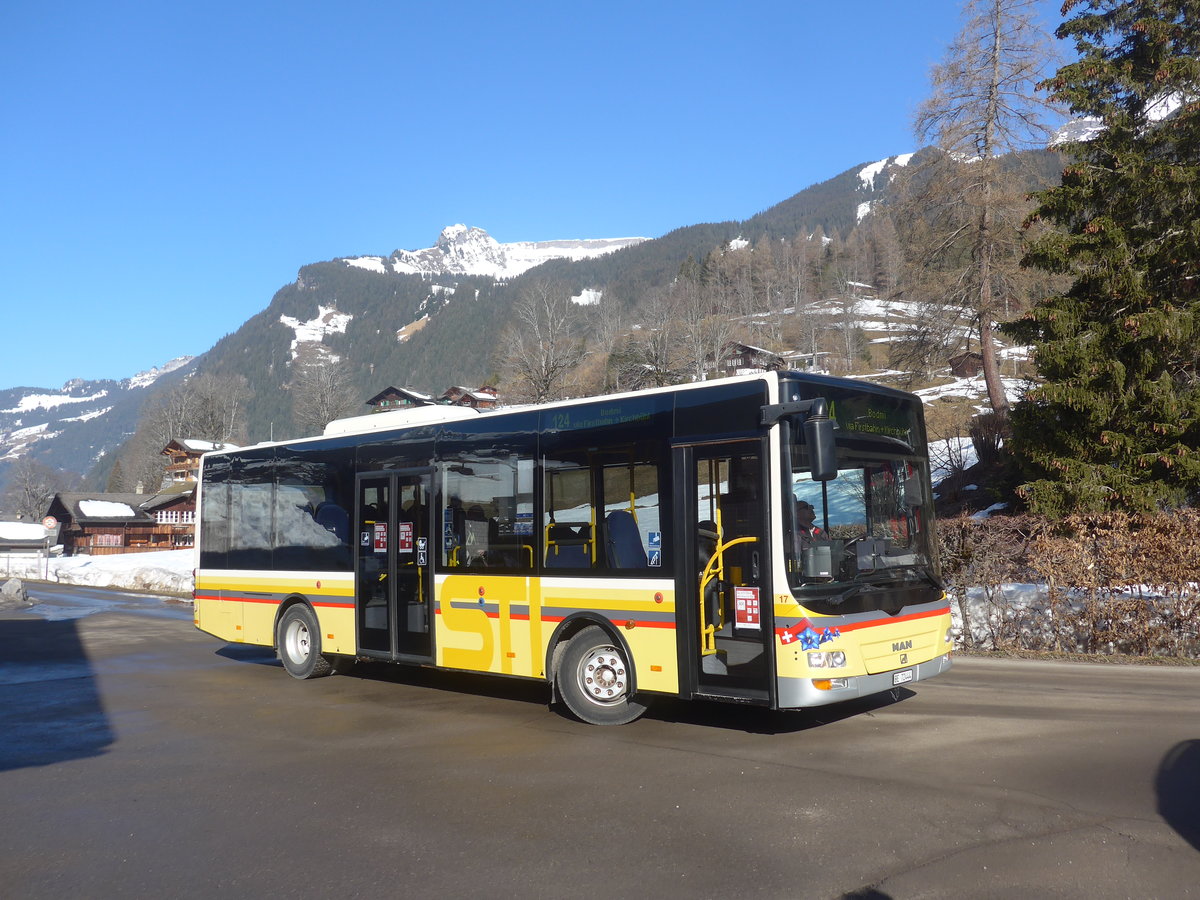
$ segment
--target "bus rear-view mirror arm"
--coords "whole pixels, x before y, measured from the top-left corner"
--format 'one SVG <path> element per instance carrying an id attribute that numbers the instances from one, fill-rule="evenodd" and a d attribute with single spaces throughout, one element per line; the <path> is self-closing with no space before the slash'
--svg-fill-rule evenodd
<path id="1" fill-rule="evenodd" d="M 836 445 L 834 434 L 834 421 L 828 416 L 828 402 L 823 398 L 815 398 L 808 400 L 787 402 L 779 404 L 764 405 L 761 409 L 760 424 L 767 426 L 775 425 L 782 417 L 807 414 L 803 422 L 803 428 L 810 461 L 810 475 L 814 481 L 829 481 L 837 478 Z"/>

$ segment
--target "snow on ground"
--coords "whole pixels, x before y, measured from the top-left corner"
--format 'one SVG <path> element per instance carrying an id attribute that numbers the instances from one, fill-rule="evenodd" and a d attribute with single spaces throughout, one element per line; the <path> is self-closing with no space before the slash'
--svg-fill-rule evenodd
<path id="1" fill-rule="evenodd" d="M 108 407 L 86 413 L 76 417 L 70 417 L 60 420 L 63 422 L 85 422 L 103 415 L 111 411 L 114 407 Z"/>
<path id="2" fill-rule="evenodd" d="M 192 361 L 193 357 L 189 356 L 181 356 L 171 360 L 160 367 L 154 367 L 147 371 L 139 373 L 131 378 L 129 382 L 129 388 L 144 388 L 152 384 L 159 378 L 182 367 Z"/>
<path id="3" fill-rule="evenodd" d="M 191 595 L 193 587 L 194 550 L 176 550 L 94 556 L 54 557 L 47 559 L 38 556 L 0 554 L 0 578 L 12 577 L 61 583 Z"/>
<path id="4" fill-rule="evenodd" d="M 946 384 L 915 391 L 927 405 L 931 401 L 945 397 L 960 397 L 971 400 L 986 400 L 987 392 L 983 374 L 956 379 Z M 1021 378 L 1002 377 L 1006 395 L 1011 403 L 1019 401 L 1028 387 L 1028 380 Z M 981 412 L 987 410 L 980 408 Z"/>
<path id="5" fill-rule="evenodd" d="M 365 269 L 381 274 L 385 274 L 389 271 L 386 259 L 378 256 L 367 256 L 356 258 L 347 258 L 342 261 L 347 265 Z"/>
<path id="6" fill-rule="evenodd" d="M 594 289 L 583 289 L 580 294 L 570 297 L 571 302 L 583 306 L 600 304 L 602 297 L 602 291 Z"/>
<path id="7" fill-rule="evenodd" d="M 353 317 L 351 314 L 339 313 L 335 306 L 318 305 L 318 315 L 304 323 L 290 316 L 280 315 L 280 322 L 294 331 L 295 337 L 290 345 L 291 359 L 297 359 L 301 345 L 320 345 L 326 335 L 334 333 L 345 333 L 347 326 Z"/>
<path id="8" fill-rule="evenodd" d="M 68 404 L 82 403 L 100 399 L 108 394 L 108 390 L 102 390 L 93 395 L 78 397 L 59 394 L 43 394 L 27 395 L 22 397 L 15 408 L 0 411 L 4 413 L 19 413 L 42 409 L 48 410 L 61 405 Z"/>
<path id="9" fill-rule="evenodd" d="M 1004 584 L 993 597 L 988 597 L 986 589 L 981 587 L 967 589 L 966 596 L 952 593 L 950 597 L 953 641 L 956 648 L 964 647 L 962 608 L 966 607 L 972 634 L 971 646 L 987 648 L 998 619 L 1007 616 L 1029 614 L 1045 610 L 1048 605 L 1048 590 L 1045 584 Z M 1050 624 L 1047 620 L 1044 624 L 1048 628 Z"/>
<path id="10" fill-rule="evenodd" d="M 931 481 L 935 490 L 942 481 L 955 472 L 968 469 L 978 462 L 977 453 L 972 440 L 968 435 L 929 442 L 929 452 L 931 471 Z"/>

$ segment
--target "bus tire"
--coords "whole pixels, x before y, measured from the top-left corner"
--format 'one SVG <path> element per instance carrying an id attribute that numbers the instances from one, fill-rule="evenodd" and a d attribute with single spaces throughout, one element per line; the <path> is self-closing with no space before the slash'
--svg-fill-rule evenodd
<path id="1" fill-rule="evenodd" d="M 287 609 L 279 621 L 277 633 L 277 653 L 289 675 L 299 680 L 327 676 L 333 671 L 333 667 L 327 659 L 321 655 L 321 640 L 319 626 L 316 616 L 306 604 L 299 603 Z"/>
<path id="2" fill-rule="evenodd" d="M 623 649 L 599 626 L 588 626 L 569 640 L 555 674 L 555 682 L 559 695 L 570 711 L 583 722 L 598 725 L 619 725 L 634 721 L 645 712 L 647 706 L 636 701 L 631 692 L 634 670 Z"/>

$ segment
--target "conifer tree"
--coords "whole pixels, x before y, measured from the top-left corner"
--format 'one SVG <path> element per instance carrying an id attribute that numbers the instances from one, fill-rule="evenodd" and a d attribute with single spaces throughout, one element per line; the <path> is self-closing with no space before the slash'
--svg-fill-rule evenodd
<path id="1" fill-rule="evenodd" d="M 1200 232 L 1200 0 L 1074 0 L 1065 7 L 1074 14 L 1057 29 L 1058 37 L 1072 39 L 1080 56 L 1043 84 L 1077 114 L 1096 118 L 1098 131 L 1089 139 L 1063 147 L 1072 156 L 1060 186 L 1041 193 L 1032 218 L 1056 226 L 1032 244 L 1025 263 L 1074 278 L 1068 290 L 1047 297 L 1007 330 L 1017 339 L 1034 344 L 1042 382 L 1014 411 L 1012 448 L 1025 482 L 1019 489 L 1033 510 L 1049 514 L 1110 509 L 1148 510 L 1195 502 L 1200 496 Z"/>

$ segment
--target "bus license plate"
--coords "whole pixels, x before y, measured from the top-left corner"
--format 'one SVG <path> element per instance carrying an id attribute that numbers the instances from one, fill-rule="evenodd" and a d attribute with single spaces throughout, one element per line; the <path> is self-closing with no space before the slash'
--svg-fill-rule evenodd
<path id="1" fill-rule="evenodd" d="M 914 676 L 914 671 L 910 669 L 904 671 L 898 672 L 893 675 L 893 684 L 894 686 L 903 684 L 912 681 Z"/>

